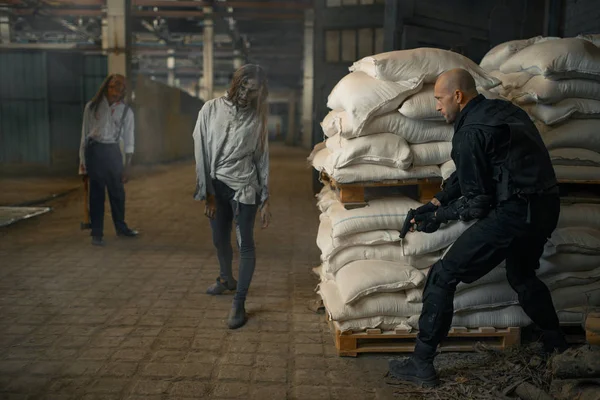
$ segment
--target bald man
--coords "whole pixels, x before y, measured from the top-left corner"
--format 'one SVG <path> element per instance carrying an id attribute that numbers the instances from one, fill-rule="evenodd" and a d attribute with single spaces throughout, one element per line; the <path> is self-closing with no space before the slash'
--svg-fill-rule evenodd
<path id="1" fill-rule="evenodd" d="M 460 282 L 473 283 L 505 260 L 507 278 L 511 286 L 518 294 L 519 302 L 525 312 L 543 331 L 545 351 L 563 351 L 567 347 L 548 288 L 536 275 L 544 246 L 557 224 L 560 208 L 557 183 L 549 155 L 536 128 L 524 111 L 509 102 L 498 100 L 489 100 L 478 94 L 473 77 L 466 70 L 454 69 L 440 75 L 434 89 L 437 107 L 447 122 L 454 124 L 452 158 L 456 165 L 456 171 L 444 182 L 442 191 L 429 203 L 417 209 L 412 221 L 416 230 L 429 233 L 436 231 L 442 224 L 455 220 L 478 221 L 462 234 L 444 257 L 433 265 L 429 273 L 423 295 L 423 307 L 419 322 L 419 331 L 413 356 L 407 360 L 390 362 L 391 376 L 423 386 L 434 386 L 438 383 L 433 361 L 437 347 L 448 333 L 453 317 L 453 301 L 456 287 Z"/>

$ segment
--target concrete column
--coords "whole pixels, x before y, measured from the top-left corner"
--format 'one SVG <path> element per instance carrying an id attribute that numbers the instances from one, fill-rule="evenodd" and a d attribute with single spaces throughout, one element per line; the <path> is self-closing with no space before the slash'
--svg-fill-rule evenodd
<path id="1" fill-rule="evenodd" d="M 309 150 L 312 145 L 313 111 L 314 79 L 314 10 L 307 10 L 305 13 L 304 36 L 304 73 L 303 82 L 301 123 L 302 127 L 302 131 L 301 146 Z"/>
<path id="2" fill-rule="evenodd" d="M 288 101 L 288 131 L 286 137 L 286 144 L 291 145 L 295 145 L 295 129 L 296 125 L 295 121 L 296 111 L 296 91 L 291 90 L 289 94 Z"/>
<path id="3" fill-rule="evenodd" d="M 169 56 L 167 58 L 167 70 L 168 68 L 167 77 L 167 81 L 168 85 L 172 87 L 176 86 L 175 81 L 176 81 L 175 72 L 175 63 L 174 50 L 169 48 L 168 52 Z"/>
<path id="4" fill-rule="evenodd" d="M 3 43 L 10 43 L 11 41 L 10 19 L 9 16 L 0 16 L 0 42 Z"/>
<path id="5" fill-rule="evenodd" d="M 109 74 L 118 73 L 128 77 L 130 74 L 131 46 L 130 16 L 130 0 L 107 0 L 106 5 L 106 17 L 103 21 L 103 36 L 102 34 L 103 49 L 108 53 L 108 70 Z"/>
<path id="6" fill-rule="evenodd" d="M 212 16 L 212 7 L 204 7 L 204 11 L 206 15 L 204 22 L 203 43 L 203 71 L 201 96 L 204 101 L 209 100 L 213 98 L 214 88 L 214 28 Z"/>

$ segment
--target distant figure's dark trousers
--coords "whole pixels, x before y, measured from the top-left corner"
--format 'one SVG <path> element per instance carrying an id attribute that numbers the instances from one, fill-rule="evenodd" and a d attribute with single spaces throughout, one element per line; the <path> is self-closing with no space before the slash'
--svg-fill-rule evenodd
<path id="1" fill-rule="evenodd" d="M 528 203 L 526 199 L 513 198 L 493 209 L 488 216 L 478 221 L 461 235 L 444 257 L 433 265 L 429 272 L 423 296 L 423 309 L 420 317 L 418 339 L 434 350 L 446 336 L 450 328 L 453 317 L 453 301 L 456 288 L 459 282 L 471 283 L 484 276 L 506 259 L 506 271 L 508 282 L 517 293 L 520 305 L 531 320 L 543 330 L 559 330 L 559 321 L 552 300 L 549 288 L 535 275 L 546 242 L 557 225 L 560 209 L 560 201 L 558 195 L 545 195 L 543 196 L 531 196 Z"/>
<path id="2" fill-rule="evenodd" d="M 127 226 L 124 220 L 125 216 L 125 192 L 122 180 L 123 168 L 123 164 L 121 152 L 118 144 L 107 144 L 90 141 L 86 147 L 86 167 L 89 179 L 89 204 L 91 228 L 91 236 L 99 237 L 103 237 L 105 194 L 105 190 L 108 190 L 109 199 L 113 222 L 117 232 L 123 232 L 127 230 Z"/>

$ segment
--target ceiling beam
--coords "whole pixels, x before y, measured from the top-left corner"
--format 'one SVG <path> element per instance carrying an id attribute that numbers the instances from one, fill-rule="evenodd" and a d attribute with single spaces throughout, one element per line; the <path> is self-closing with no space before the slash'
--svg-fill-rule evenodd
<path id="1" fill-rule="evenodd" d="M 265 13 L 258 13 L 240 14 L 232 13 L 228 14 L 218 13 L 212 14 L 215 18 L 222 17 L 232 17 L 238 20 L 250 20 L 254 21 L 259 20 L 301 20 L 304 18 L 303 14 L 298 14 L 288 13 L 284 14 L 280 13 L 275 14 Z M 183 10 L 179 11 L 165 10 L 160 11 L 146 10 L 132 10 L 131 15 L 135 17 L 152 17 L 175 18 L 205 18 L 206 14 L 201 11 L 193 11 Z M 73 16 L 99 17 L 104 15 L 104 11 L 100 9 L 44 8 L 43 13 L 48 16 L 58 16 L 62 17 Z M 29 9 L 20 9 L 16 8 L 11 11 L 16 15 L 23 16 L 34 15 L 41 10 Z"/>

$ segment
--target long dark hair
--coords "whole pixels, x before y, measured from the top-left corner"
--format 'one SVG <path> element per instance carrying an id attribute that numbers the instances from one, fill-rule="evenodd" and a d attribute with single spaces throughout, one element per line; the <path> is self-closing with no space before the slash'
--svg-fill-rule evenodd
<path id="1" fill-rule="evenodd" d="M 97 119 L 98 117 L 97 112 L 98 108 L 103 96 L 106 96 L 109 84 L 113 78 L 119 77 L 123 79 L 125 84 L 125 90 L 123 90 L 123 96 L 118 100 L 123 102 L 126 92 L 126 87 L 127 83 L 126 79 L 123 75 L 119 74 L 109 74 L 105 79 L 101 85 L 99 89 L 90 102 L 90 111 L 93 111 Z"/>
<path id="2" fill-rule="evenodd" d="M 249 79 L 256 79 L 258 84 L 258 96 L 253 102 L 252 106 L 254 106 L 259 119 L 258 130 L 260 137 L 260 146 L 263 150 L 266 141 L 267 131 L 268 104 L 267 100 L 268 96 L 268 83 L 266 74 L 263 68 L 255 64 L 247 64 L 238 69 L 233 76 L 230 88 L 227 92 L 227 96 L 234 104 L 238 105 L 238 92 L 243 83 Z"/>

